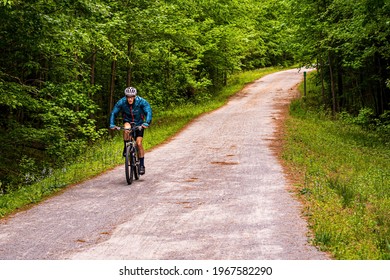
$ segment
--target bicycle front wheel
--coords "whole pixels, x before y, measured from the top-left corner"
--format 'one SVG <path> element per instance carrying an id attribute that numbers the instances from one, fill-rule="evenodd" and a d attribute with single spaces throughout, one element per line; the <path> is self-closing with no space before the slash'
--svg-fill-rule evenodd
<path id="1" fill-rule="evenodd" d="M 138 180 L 139 178 L 139 167 L 140 163 L 139 165 L 138 151 L 137 147 L 135 147 L 133 159 L 133 166 L 134 176 L 135 180 Z"/>
<path id="2" fill-rule="evenodd" d="M 131 147 L 127 145 L 126 150 L 125 167 L 125 171 L 127 183 L 130 184 L 128 185 L 132 184 L 133 180 L 133 170 L 131 154 Z"/>

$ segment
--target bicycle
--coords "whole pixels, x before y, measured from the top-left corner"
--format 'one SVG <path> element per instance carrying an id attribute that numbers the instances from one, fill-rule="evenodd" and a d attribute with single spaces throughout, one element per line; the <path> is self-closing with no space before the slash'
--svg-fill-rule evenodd
<path id="1" fill-rule="evenodd" d="M 133 183 L 133 176 L 135 180 L 138 180 L 140 176 L 140 164 L 138 150 L 134 136 L 134 132 L 137 130 L 140 130 L 144 128 L 141 126 L 136 126 L 132 124 L 131 128 L 119 127 L 114 128 L 117 130 L 128 130 L 130 135 L 130 140 L 126 142 L 125 157 L 125 170 L 126 180 L 129 185 Z"/>

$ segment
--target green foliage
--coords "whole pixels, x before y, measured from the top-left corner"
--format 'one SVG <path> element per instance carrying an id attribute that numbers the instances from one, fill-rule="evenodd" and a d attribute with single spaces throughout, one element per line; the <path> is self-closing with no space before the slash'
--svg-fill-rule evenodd
<path id="1" fill-rule="evenodd" d="M 304 63 L 311 64 L 315 63 L 320 73 L 319 77 L 323 85 L 323 102 L 327 108 L 331 108 L 334 113 L 344 111 L 356 115 L 361 108 L 371 108 L 377 117 L 390 109 L 390 89 L 385 85 L 389 77 L 390 57 L 389 45 L 390 34 L 389 27 L 390 1 L 366 0 L 349 1 L 341 0 L 304 0 L 300 1 L 292 0 L 291 10 L 294 15 L 291 22 L 297 27 L 296 40 L 293 45 L 297 51 L 298 58 Z"/>
<path id="2" fill-rule="evenodd" d="M 30 169 L 31 178 L 39 179 L 41 176 L 40 171 L 51 162 L 58 164 L 73 156 L 78 154 L 79 149 L 88 143 L 96 140 L 102 135 L 102 131 L 96 130 L 96 121 L 92 116 L 98 111 L 98 107 L 88 96 L 93 95 L 97 89 L 81 82 L 73 82 L 61 85 L 55 85 L 47 82 L 43 89 L 38 90 L 28 86 L 10 83 L 12 91 L 6 90 L 0 83 L 0 106 L 4 107 L 0 138 L 4 149 L 4 155 L 1 166 L 2 181 L 11 184 L 26 183 L 33 182 L 33 179 L 25 180 L 18 173 L 25 174 L 24 166 L 28 157 L 28 162 L 33 162 L 34 168 Z"/>
<path id="3" fill-rule="evenodd" d="M 374 115 L 374 111 L 370 108 L 362 108 L 356 117 L 351 115 L 346 112 L 339 113 L 340 119 L 349 124 L 353 124 L 358 125 L 367 130 L 376 131 L 385 137 L 390 143 L 390 136 L 387 137 L 385 136 L 390 135 L 390 111 L 386 111 L 378 117 Z"/>
<path id="4" fill-rule="evenodd" d="M 2 5 L 6 6 L 9 5 L 9 6 L 12 5 L 13 1 L 14 0 L 2 0 Z"/>

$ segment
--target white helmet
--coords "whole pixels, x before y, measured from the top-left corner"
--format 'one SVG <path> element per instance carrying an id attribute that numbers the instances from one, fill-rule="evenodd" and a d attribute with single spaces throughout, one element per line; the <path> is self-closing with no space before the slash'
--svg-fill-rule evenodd
<path id="1" fill-rule="evenodd" d="M 129 88 L 126 88 L 124 92 L 125 94 L 125 96 L 130 97 L 136 96 L 137 95 L 137 91 L 136 88 L 132 87 L 127 87 Z"/>

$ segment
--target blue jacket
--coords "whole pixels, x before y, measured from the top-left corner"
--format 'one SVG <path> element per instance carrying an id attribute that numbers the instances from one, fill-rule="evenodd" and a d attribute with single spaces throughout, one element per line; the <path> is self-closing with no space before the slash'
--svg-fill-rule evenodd
<path id="1" fill-rule="evenodd" d="M 150 104 L 146 100 L 139 96 L 136 96 L 133 104 L 131 105 L 128 103 L 126 97 L 121 98 L 115 105 L 111 113 L 110 120 L 110 128 L 115 127 L 115 120 L 119 112 L 122 112 L 123 122 L 134 122 L 136 126 L 141 126 L 139 125 L 145 124 L 150 125 L 152 118 L 152 110 Z"/>

